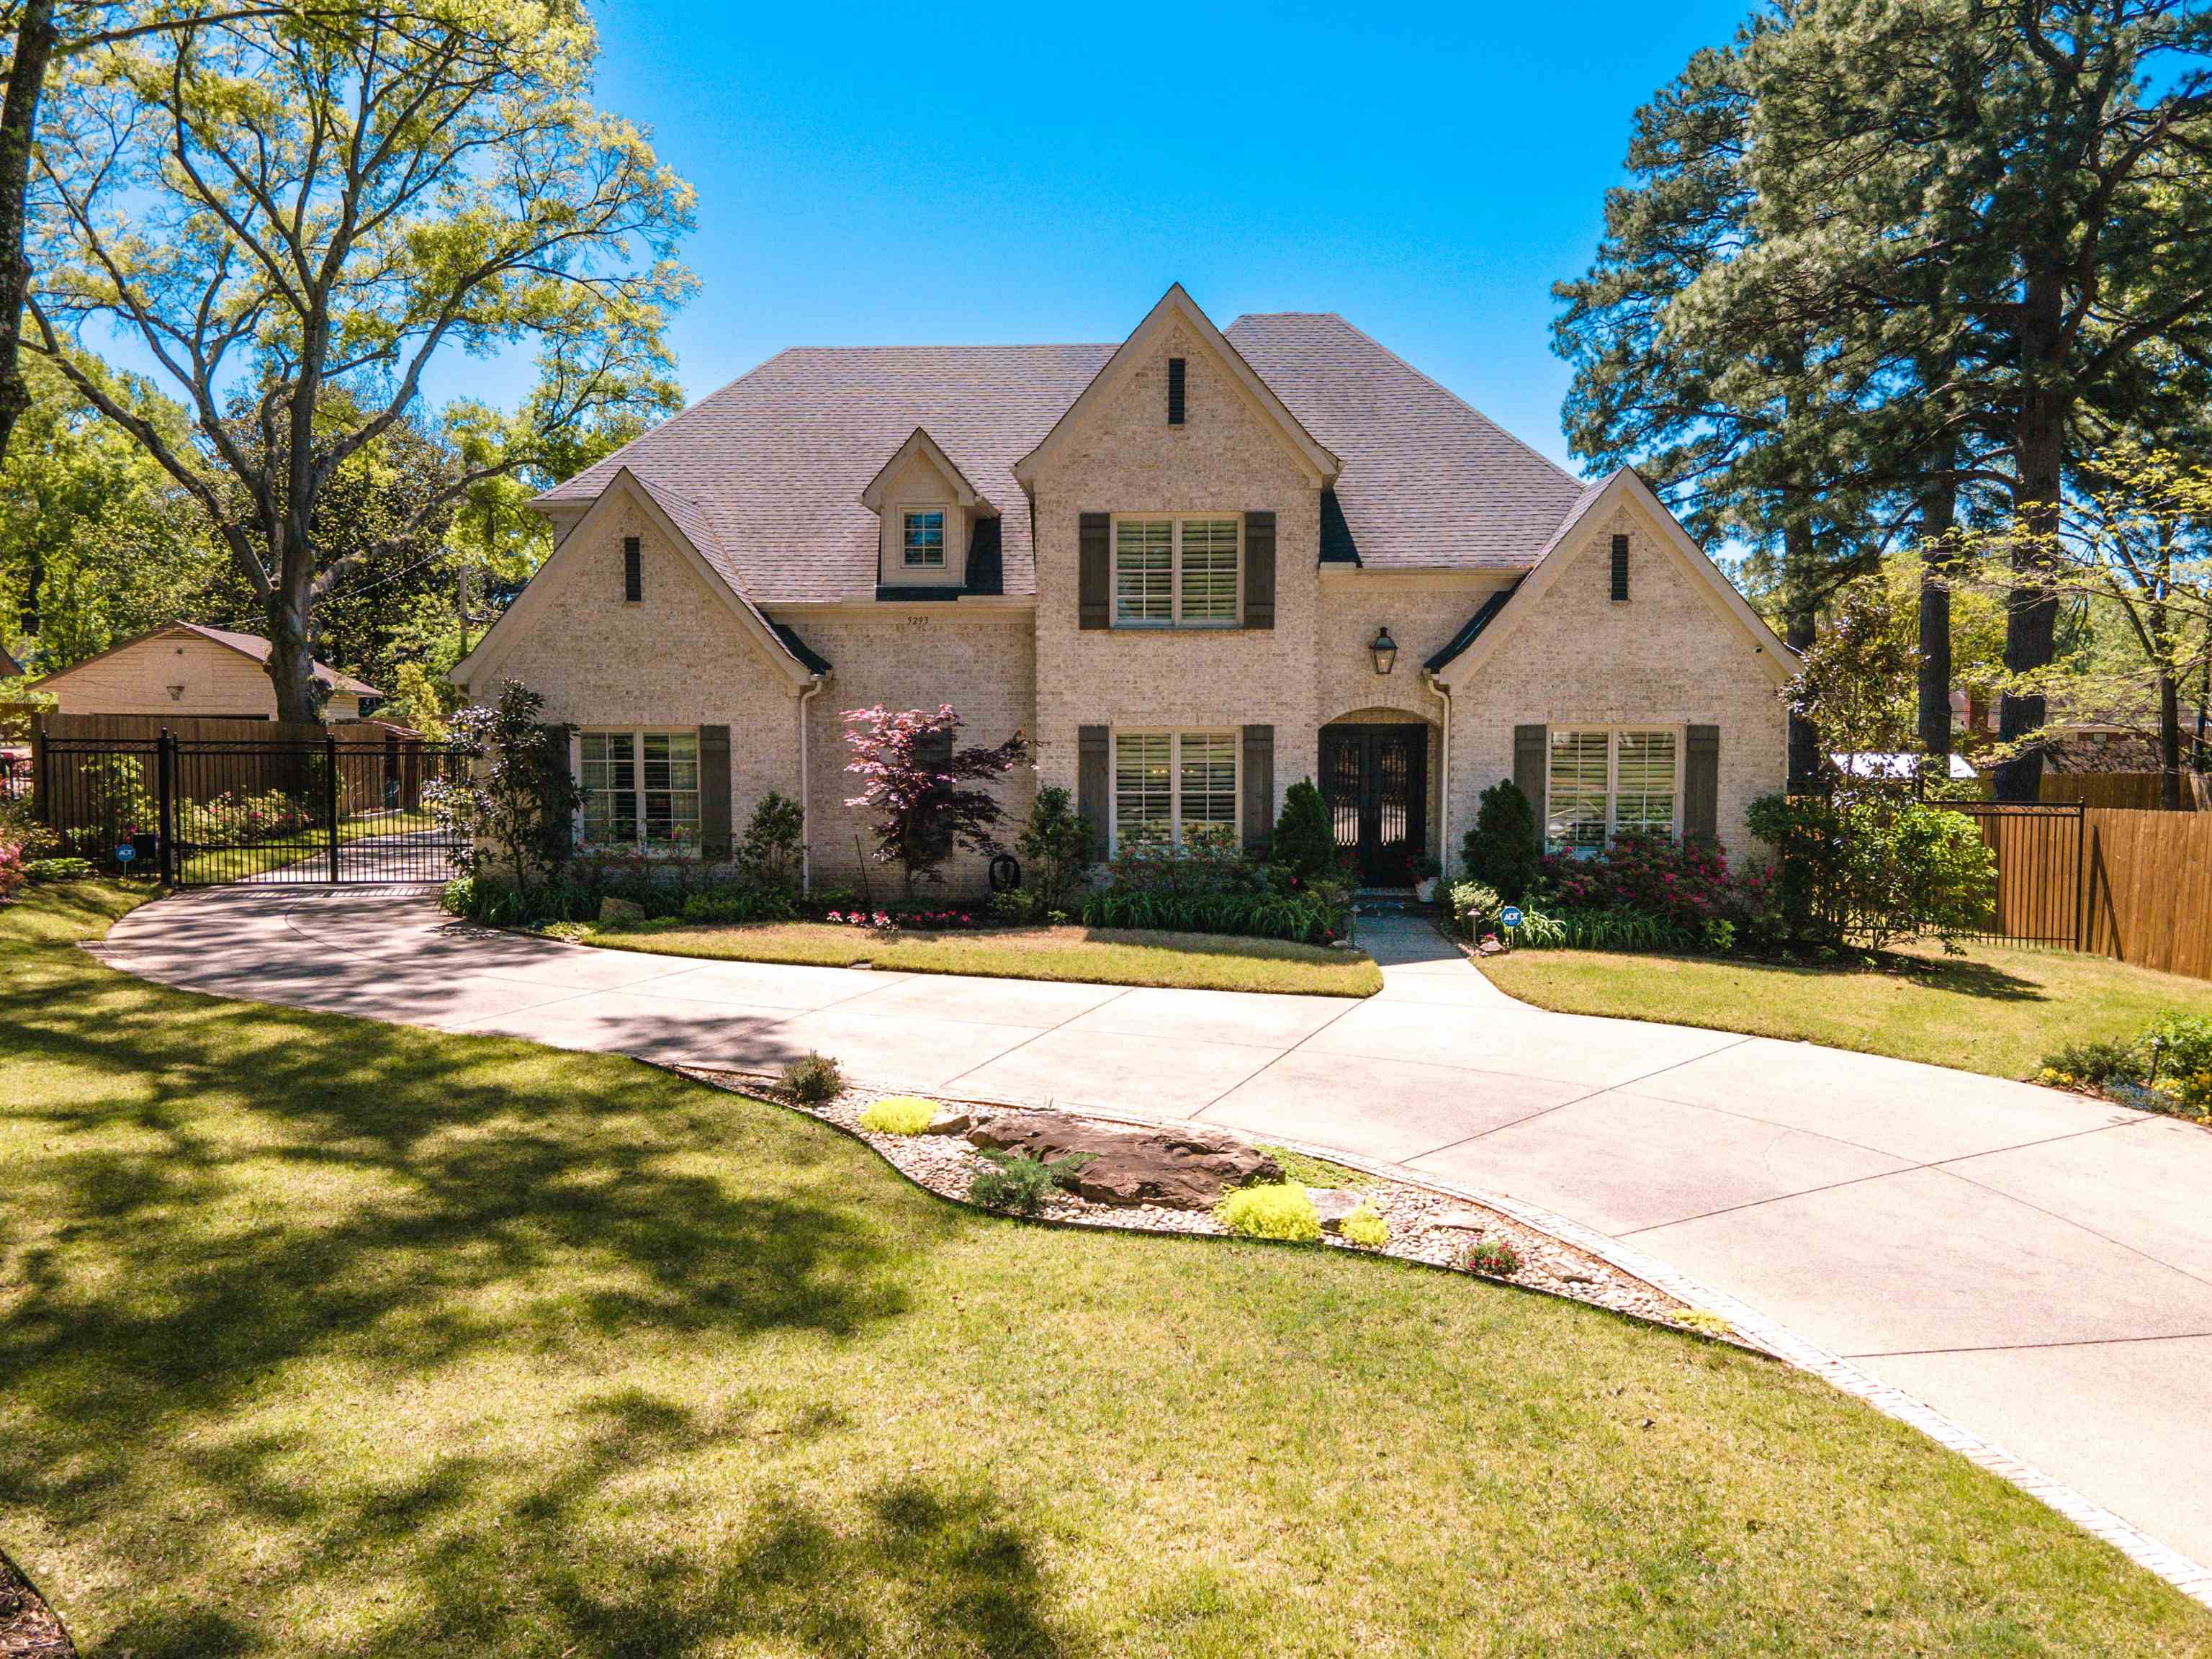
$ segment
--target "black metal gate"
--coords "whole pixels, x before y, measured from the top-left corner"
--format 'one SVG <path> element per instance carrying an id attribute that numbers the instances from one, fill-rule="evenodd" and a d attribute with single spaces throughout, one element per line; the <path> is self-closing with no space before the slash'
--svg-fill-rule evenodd
<path id="1" fill-rule="evenodd" d="M 368 884 L 440 882 L 455 874 L 462 841 L 438 825 L 429 808 L 433 784 L 465 781 L 471 758 L 466 750 L 391 735 L 381 742 L 180 738 L 166 731 L 155 738 L 52 738 L 40 744 L 33 786 L 37 817 L 60 837 L 64 855 L 84 858 L 103 868 L 154 874 L 167 884 L 192 888 L 229 883 Z"/>

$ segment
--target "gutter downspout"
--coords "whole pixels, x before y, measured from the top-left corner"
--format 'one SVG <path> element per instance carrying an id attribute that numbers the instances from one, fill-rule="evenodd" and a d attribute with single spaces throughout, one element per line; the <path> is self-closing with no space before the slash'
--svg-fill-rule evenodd
<path id="1" fill-rule="evenodd" d="M 1449 690 L 1435 674 L 1425 669 L 1422 675 L 1425 687 L 1439 697 L 1443 705 L 1443 737 L 1441 748 L 1439 794 L 1439 843 L 1436 855 L 1443 872 L 1438 884 L 1448 888 L 1451 881 L 1451 842 L 1449 836 L 1449 817 L 1451 797 L 1450 768 L 1453 704 Z"/>
<path id="2" fill-rule="evenodd" d="M 811 893 L 811 857 L 813 822 L 811 807 L 811 774 L 808 759 L 807 704 L 823 688 L 824 678 L 816 673 L 796 702 L 798 720 L 800 804 L 802 814 L 802 894 Z"/>

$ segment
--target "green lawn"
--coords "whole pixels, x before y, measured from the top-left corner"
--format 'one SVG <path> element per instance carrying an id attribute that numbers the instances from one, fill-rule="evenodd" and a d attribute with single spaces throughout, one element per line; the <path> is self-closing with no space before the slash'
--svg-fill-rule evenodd
<path id="1" fill-rule="evenodd" d="M 2212 1654 L 2212 1615 L 1994 1478 L 1806 1376 L 1735 1351 L 1505 1288 L 1332 1251 L 1030 1228 L 933 1200 L 823 1125 L 626 1060 L 197 998 L 112 974 L 75 948 L 130 901 L 93 885 L 36 890 L 0 921 L 0 1540 L 54 1600 L 88 1656 L 1087 1656 Z"/>
<path id="2" fill-rule="evenodd" d="M 2013 1078 L 2032 1077 L 2045 1054 L 2067 1042 L 2135 1038 L 2153 1015 L 2168 1007 L 2212 1013 L 2212 984 L 2072 952 L 1973 945 L 1964 957 L 1948 957 L 1931 945 L 1914 948 L 1882 968 L 1811 967 L 1737 960 L 1568 951 L 1524 951 L 1480 961 L 1482 970 L 1510 995 L 1549 1009 L 1683 1024 L 1815 1042 Z"/>
<path id="3" fill-rule="evenodd" d="M 878 969 L 1042 980 L 1365 997 L 1382 989 L 1381 971 L 1365 953 L 1271 940 L 1164 932 L 1103 930 L 1073 926 L 998 928 L 962 933 L 896 932 L 881 934 L 850 927 L 811 922 L 696 926 L 657 922 L 634 928 L 589 933 L 583 942 L 609 948 L 701 957 L 836 966 L 866 960 Z"/>

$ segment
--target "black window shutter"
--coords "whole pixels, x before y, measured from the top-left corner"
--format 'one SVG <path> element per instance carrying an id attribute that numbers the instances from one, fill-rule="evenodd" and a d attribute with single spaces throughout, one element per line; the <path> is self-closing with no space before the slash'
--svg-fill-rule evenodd
<path id="1" fill-rule="evenodd" d="M 702 725 L 697 730 L 699 767 L 701 848 L 704 860 L 716 862 L 730 858 L 732 850 L 731 780 L 731 728 L 726 725 Z"/>
<path id="2" fill-rule="evenodd" d="M 1079 626 L 1080 629 L 1105 629 L 1111 626 L 1111 520 L 1109 513 L 1087 512 L 1079 514 Z"/>
<path id="3" fill-rule="evenodd" d="M 1243 626 L 1249 629 L 1272 629 L 1274 625 L 1276 585 L 1276 514 L 1271 511 L 1254 511 L 1244 514 Z"/>
<path id="4" fill-rule="evenodd" d="M 1171 426 L 1180 426 L 1185 423 L 1186 373 L 1186 360 L 1179 356 L 1167 360 L 1167 422 Z"/>
<path id="5" fill-rule="evenodd" d="M 1516 783 L 1534 805 L 1540 833 L 1544 833 L 1547 808 L 1546 770 L 1547 745 L 1547 726 L 1539 724 L 1515 726 L 1514 732 L 1514 775 Z"/>
<path id="6" fill-rule="evenodd" d="M 548 771 L 560 777 L 573 777 L 571 764 L 570 726 L 563 723 L 550 723 L 540 727 L 544 744 L 544 763 Z M 575 826 L 573 817 L 562 817 L 548 825 L 546 839 L 556 862 L 563 861 L 573 854 Z"/>
<path id="7" fill-rule="evenodd" d="M 1273 756 L 1274 727 L 1271 725 L 1244 725 L 1242 729 L 1243 769 L 1242 793 L 1243 840 L 1247 852 L 1264 853 L 1271 844 L 1274 810 Z"/>
<path id="8" fill-rule="evenodd" d="M 1717 798 L 1720 732 L 1718 726 L 1691 726 L 1686 730 L 1684 775 L 1684 796 L 1681 822 L 1685 842 L 1710 842 L 1717 840 Z"/>
<path id="9" fill-rule="evenodd" d="M 641 600 L 641 557 L 640 538 L 624 538 L 623 544 L 624 593 L 625 601 L 635 603 Z"/>
<path id="10" fill-rule="evenodd" d="M 1109 728 L 1103 725 L 1079 726 L 1077 803 L 1079 812 L 1089 821 L 1092 832 L 1093 859 L 1103 860 L 1109 857 L 1108 814 L 1109 798 Z"/>
<path id="11" fill-rule="evenodd" d="M 1626 602 L 1629 598 L 1629 538 L 1625 534 L 1616 534 L 1611 538 L 1610 597 L 1614 602 Z"/>

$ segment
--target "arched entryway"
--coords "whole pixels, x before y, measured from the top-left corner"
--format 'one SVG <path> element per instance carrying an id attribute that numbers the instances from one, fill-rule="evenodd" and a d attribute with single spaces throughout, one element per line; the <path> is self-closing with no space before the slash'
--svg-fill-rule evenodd
<path id="1" fill-rule="evenodd" d="M 1339 848 L 1357 861 L 1362 885 L 1393 889 L 1413 885 L 1418 862 L 1433 852 L 1430 844 L 1435 774 L 1434 726 L 1401 709 L 1377 708 L 1357 711 L 1324 725 L 1319 735 L 1320 787 L 1329 808 Z"/>

